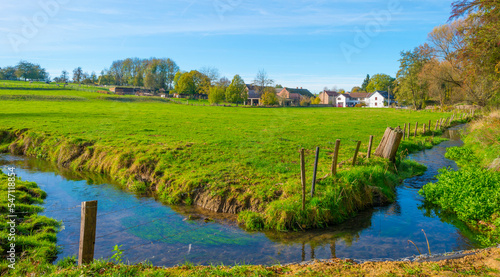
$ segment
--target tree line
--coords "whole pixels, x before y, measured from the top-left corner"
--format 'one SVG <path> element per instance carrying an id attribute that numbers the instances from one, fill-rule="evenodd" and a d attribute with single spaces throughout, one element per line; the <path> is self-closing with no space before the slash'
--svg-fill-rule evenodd
<path id="1" fill-rule="evenodd" d="M 407 104 L 419 109 L 424 108 L 428 100 L 433 99 L 443 105 L 466 101 L 482 106 L 493 105 L 498 106 L 500 102 L 500 44 L 498 39 L 500 35 L 500 27 L 498 1 L 492 0 L 459 0 L 452 3 L 452 12 L 449 23 L 436 27 L 429 33 L 427 42 L 408 51 L 401 51 L 400 65 L 396 81 L 396 97 L 399 102 Z"/>
<path id="2" fill-rule="evenodd" d="M 18 80 L 20 79 L 26 81 L 28 80 L 33 81 L 46 81 L 49 79 L 49 75 L 44 68 L 37 64 L 32 63 L 25 61 L 21 61 L 15 66 L 7 66 L 3 68 L 0 68 L 0 79 L 5 80 Z"/>

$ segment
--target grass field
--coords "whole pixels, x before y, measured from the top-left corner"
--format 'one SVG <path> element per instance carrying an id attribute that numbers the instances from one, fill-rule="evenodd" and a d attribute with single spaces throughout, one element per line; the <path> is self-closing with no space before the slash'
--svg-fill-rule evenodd
<path id="1" fill-rule="evenodd" d="M 423 169 L 407 161 L 399 163 L 399 174 L 387 163 L 379 159 L 365 160 L 369 135 L 375 135 L 375 148 L 388 126 L 395 127 L 399 125 L 432 122 L 449 114 L 430 112 L 416 112 L 388 109 L 296 108 L 265 108 L 194 106 L 174 104 L 160 98 L 109 95 L 58 88 L 37 89 L 28 83 L 18 82 L 24 86 L 13 90 L 0 81 L 0 100 L 2 107 L 0 111 L 0 151 L 29 155 L 50 160 L 77 170 L 89 170 L 108 174 L 132 190 L 139 192 L 154 191 L 159 199 L 168 203 L 191 203 L 208 199 L 208 209 L 235 212 L 247 209 L 254 211 L 242 213 L 241 219 L 251 228 L 266 227 L 280 229 L 318 227 L 348 217 L 358 209 L 373 202 L 372 197 L 376 186 L 390 200 L 393 186 L 401 179 Z M 315 146 L 321 147 L 318 171 L 318 177 L 329 174 L 335 139 L 341 139 L 340 162 L 351 159 L 357 141 L 362 140 L 360 166 L 352 169 L 345 163 L 336 178 L 330 177 L 319 182 L 317 197 L 307 198 L 308 210 L 298 213 L 300 190 L 299 148 L 306 148 L 307 185 L 310 185 Z M 419 149 L 440 142 L 429 135 L 403 142 L 401 149 Z M 339 217 L 332 215 L 339 204 L 342 208 Z M 233 203 L 217 207 L 215 202 Z"/>

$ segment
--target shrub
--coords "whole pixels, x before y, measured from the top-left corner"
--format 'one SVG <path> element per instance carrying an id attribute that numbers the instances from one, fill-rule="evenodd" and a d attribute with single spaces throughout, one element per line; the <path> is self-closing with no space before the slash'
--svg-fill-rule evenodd
<path id="1" fill-rule="evenodd" d="M 467 168 L 456 171 L 445 169 L 440 170 L 440 175 L 437 176 L 438 182 L 425 185 L 420 192 L 427 200 L 442 207 L 445 210 L 457 213 L 458 218 L 464 221 L 469 222 L 488 219 L 495 213 L 500 212 L 500 173 L 478 168 Z"/>

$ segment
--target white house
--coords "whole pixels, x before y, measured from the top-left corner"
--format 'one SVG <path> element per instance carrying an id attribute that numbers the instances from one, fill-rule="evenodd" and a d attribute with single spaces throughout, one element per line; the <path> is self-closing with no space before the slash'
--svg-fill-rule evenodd
<path id="1" fill-rule="evenodd" d="M 356 104 L 356 100 L 351 98 L 349 94 L 345 93 L 347 94 L 339 94 L 336 98 L 336 106 L 339 107 L 352 107 Z"/>
<path id="2" fill-rule="evenodd" d="M 371 95 L 367 98 L 366 103 L 368 107 L 377 108 L 387 107 L 391 103 L 395 103 L 393 94 L 389 96 L 389 93 L 386 91 L 375 91 L 374 93 L 370 94 Z"/>
<path id="3" fill-rule="evenodd" d="M 353 107 L 358 104 L 362 103 L 366 103 L 367 100 L 370 94 L 368 93 L 347 93 L 343 94 L 339 94 L 336 98 L 336 101 L 337 107 Z"/>

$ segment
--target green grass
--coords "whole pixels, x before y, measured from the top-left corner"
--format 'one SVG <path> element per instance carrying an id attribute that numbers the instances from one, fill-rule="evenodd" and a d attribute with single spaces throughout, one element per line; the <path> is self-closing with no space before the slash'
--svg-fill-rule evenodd
<path id="1" fill-rule="evenodd" d="M 398 162 L 398 172 L 390 165 L 380 159 L 366 160 L 369 135 L 375 135 L 373 152 L 387 127 L 402 126 L 406 123 L 425 122 L 446 117 L 450 114 L 423 111 L 415 112 L 386 109 L 296 108 L 262 108 L 196 106 L 172 104 L 161 98 L 110 95 L 65 89 L 33 90 L 28 83 L 20 82 L 24 87 L 20 89 L 3 89 L 0 81 L 0 99 L 2 106 L 0 113 L 0 151 L 24 154 L 50 160 L 76 170 L 106 173 L 130 189 L 142 193 L 152 190 L 163 202 L 191 204 L 199 193 L 204 191 L 209 197 L 237 203 L 236 211 L 248 209 L 265 214 L 260 218 L 248 212 L 239 218 L 250 228 L 264 227 L 280 229 L 295 229 L 319 227 L 340 221 L 352 215 L 359 209 L 372 204 L 370 193 L 381 191 L 386 198 L 391 199 L 393 188 L 402 177 L 421 170 L 406 162 Z M 305 147 L 308 191 L 310 187 L 315 146 L 321 147 L 317 176 L 321 178 L 330 172 L 332 154 L 336 138 L 341 140 L 340 160 L 343 165 L 338 176 L 320 180 L 315 198 L 307 197 L 307 211 L 297 210 L 301 188 L 300 180 L 299 149 Z M 402 142 L 401 155 L 431 146 L 443 140 L 428 134 Z M 349 163 L 358 140 L 362 141 L 358 166 L 352 169 Z M 338 213 L 336 204 L 342 206 Z"/>
<path id="2" fill-rule="evenodd" d="M 3 275 L 8 272 L 14 276 L 24 276 L 29 272 L 43 272 L 55 258 L 57 254 L 56 239 L 56 233 L 59 228 L 59 223 L 53 219 L 38 215 L 42 208 L 34 204 L 41 204 L 46 196 L 45 192 L 41 191 L 35 183 L 23 181 L 15 179 L 15 192 L 9 192 L 8 185 L 9 177 L 0 171 L 0 209 L 2 216 L 0 219 L 0 253 L 2 253 L 2 258 L 0 262 L 0 274 Z M 7 251 L 12 247 L 11 243 L 15 244 L 15 269 L 9 268 L 10 262 L 6 259 Z M 10 229 L 10 218 L 5 215 L 14 214 L 13 211 L 17 215 L 15 231 L 15 239 L 9 239 Z M 11 193 L 14 197 L 7 195 Z M 11 203 L 9 198 L 14 200 Z M 15 210 L 10 211 L 11 208 Z"/>

